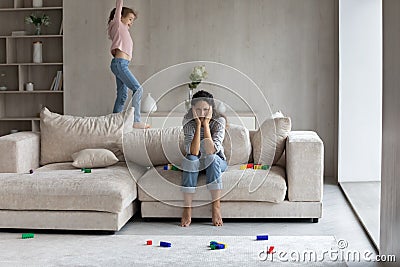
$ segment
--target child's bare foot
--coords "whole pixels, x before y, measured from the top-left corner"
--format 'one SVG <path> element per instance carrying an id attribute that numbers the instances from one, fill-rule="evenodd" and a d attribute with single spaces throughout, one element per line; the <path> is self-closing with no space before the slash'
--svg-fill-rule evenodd
<path id="1" fill-rule="evenodd" d="M 183 216 L 182 214 L 181 222 L 181 226 L 184 227 L 188 227 L 191 223 L 191 207 L 184 207 Z"/>
<path id="2" fill-rule="evenodd" d="M 223 224 L 222 216 L 221 213 L 220 209 L 220 205 L 219 201 L 214 201 L 212 205 L 212 222 L 214 226 L 222 226 Z"/>
<path id="3" fill-rule="evenodd" d="M 143 122 L 134 122 L 133 125 L 134 128 L 141 129 L 146 129 L 150 128 L 150 125 L 147 124 Z"/>

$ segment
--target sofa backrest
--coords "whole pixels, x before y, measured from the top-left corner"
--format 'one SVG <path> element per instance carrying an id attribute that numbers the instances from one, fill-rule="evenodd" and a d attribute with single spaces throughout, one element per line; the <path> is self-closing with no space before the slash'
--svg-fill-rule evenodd
<path id="1" fill-rule="evenodd" d="M 145 130 L 134 130 L 125 134 L 123 138 L 123 150 L 126 160 L 144 166 L 150 166 L 165 165 L 170 163 L 176 166 L 180 166 L 185 156 L 184 143 L 184 135 L 181 127 L 169 127 L 165 128 L 152 128 Z M 237 125 L 230 124 L 226 131 L 225 137 L 223 145 L 229 165 L 243 164 L 248 162 L 249 157 L 251 153 L 251 146 L 249 132 L 245 127 Z"/>

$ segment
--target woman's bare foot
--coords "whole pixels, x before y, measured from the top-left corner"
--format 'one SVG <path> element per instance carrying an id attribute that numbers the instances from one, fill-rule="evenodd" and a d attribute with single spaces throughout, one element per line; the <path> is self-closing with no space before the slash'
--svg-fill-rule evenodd
<path id="1" fill-rule="evenodd" d="M 220 207 L 220 202 L 218 201 L 214 201 L 212 205 L 212 222 L 214 226 L 222 226 L 223 224 L 223 222 Z"/>
<path id="2" fill-rule="evenodd" d="M 191 223 L 191 207 L 184 207 L 184 209 L 181 220 L 181 226 L 184 227 L 188 227 Z"/>
<path id="3" fill-rule="evenodd" d="M 133 128 L 142 129 L 146 129 L 150 128 L 150 125 L 147 124 L 143 122 L 134 122 L 133 124 Z"/>

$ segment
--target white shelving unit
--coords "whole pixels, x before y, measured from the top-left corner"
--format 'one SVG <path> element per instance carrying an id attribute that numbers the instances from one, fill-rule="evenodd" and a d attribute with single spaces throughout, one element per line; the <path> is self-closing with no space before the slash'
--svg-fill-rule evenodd
<path id="1" fill-rule="evenodd" d="M 62 114 L 64 113 L 64 87 L 59 91 L 50 91 L 52 82 L 58 71 L 63 71 L 63 36 L 60 32 L 63 14 L 63 0 L 43 0 L 43 7 L 37 8 L 32 8 L 32 0 L 0 0 L 0 86 L 5 85 L 8 90 L 0 92 L 0 136 L 8 134 L 13 130 L 26 131 L 39 131 L 39 112 L 42 106 L 48 107 L 53 111 Z M 43 26 L 41 35 L 34 35 L 34 25 L 25 24 L 25 17 L 31 14 L 41 15 L 45 14 L 49 16 L 51 24 L 47 27 Z M 33 63 L 33 44 L 36 40 L 42 42 L 42 53 L 43 63 Z M 25 91 L 25 85 L 29 82 L 34 83 L 34 91 Z M 28 34 L 21 36 L 12 36 L 12 31 L 24 31 Z"/>

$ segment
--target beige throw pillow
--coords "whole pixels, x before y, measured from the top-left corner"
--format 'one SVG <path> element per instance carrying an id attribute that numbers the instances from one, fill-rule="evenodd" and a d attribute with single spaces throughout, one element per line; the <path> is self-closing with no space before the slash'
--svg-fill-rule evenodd
<path id="1" fill-rule="evenodd" d="M 58 162 L 68 162 L 72 161 L 71 155 L 76 152 L 90 148 L 105 148 L 110 150 L 117 154 L 122 148 L 122 138 L 123 132 L 127 132 L 132 130 L 133 116 L 133 108 L 130 108 L 123 112 L 111 114 L 105 116 L 93 117 L 85 117 L 66 115 L 62 115 L 51 112 L 45 107 L 41 112 L 40 131 L 41 129 L 41 165 Z"/>
<path id="2" fill-rule="evenodd" d="M 136 129 L 125 134 L 123 138 L 123 150 L 126 161 L 132 162 L 144 166 L 156 166 L 171 163 L 177 166 L 181 165 L 181 163 L 184 157 L 184 136 L 182 127 L 178 126 L 178 127 L 155 128 L 145 129 L 147 130 Z"/>
<path id="3" fill-rule="evenodd" d="M 85 149 L 80 151 L 73 154 L 72 155 L 73 163 L 71 164 L 75 167 L 80 168 L 94 168 L 105 167 L 113 165 L 118 162 L 118 158 L 109 150 L 105 149 Z"/>
<path id="4" fill-rule="evenodd" d="M 268 119 L 262 123 L 260 127 L 253 136 L 252 141 L 254 163 L 259 164 L 266 164 L 270 165 L 276 164 L 281 157 L 285 147 L 286 138 L 291 130 L 291 121 L 289 117 L 279 117 L 272 119 Z"/>
<path id="5" fill-rule="evenodd" d="M 243 126 L 233 124 L 229 124 L 226 129 L 225 136 L 223 143 L 224 151 L 226 157 L 229 165 L 233 165 L 249 163 L 248 162 L 251 152 L 251 145 L 250 141 L 249 130 Z"/>

